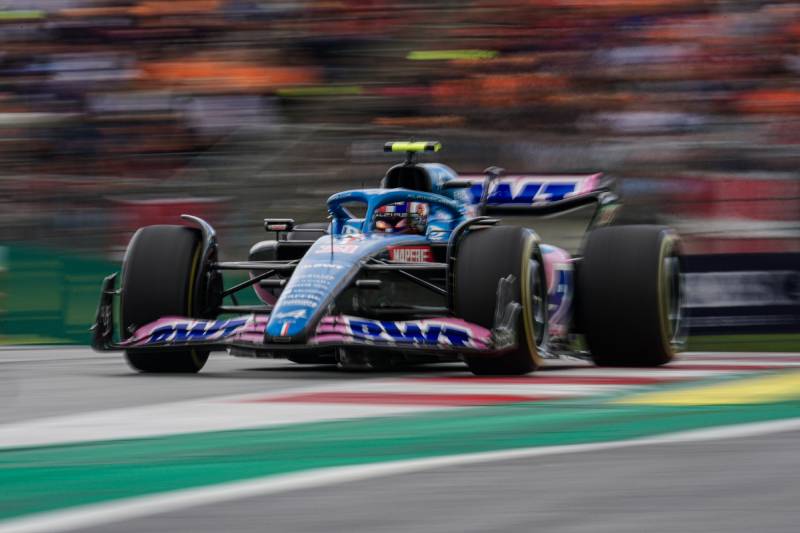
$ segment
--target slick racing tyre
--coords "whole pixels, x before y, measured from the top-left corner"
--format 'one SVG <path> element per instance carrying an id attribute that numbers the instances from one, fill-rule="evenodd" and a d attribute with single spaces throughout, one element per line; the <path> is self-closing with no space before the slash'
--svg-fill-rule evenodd
<path id="1" fill-rule="evenodd" d="M 680 241 L 676 233 L 663 226 L 642 225 L 638 226 L 613 226 L 596 229 L 588 234 L 582 259 L 578 269 L 576 304 L 579 324 L 595 364 L 605 366 L 633 366 L 648 367 L 662 365 L 672 360 L 683 341 L 680 259 Z"/>
<path id="2" fill-rule="evenodd" d="M 516 323 L 517 343 L 515 348 L 498 356 L 467 356 L 466 362 L 470 370 L 477 375 L 522 375 L 534 370 L 541 364 L 540 347 L 544 346 L 547 324 L 547 290 L 542 258 L 534 233 L 528 229 L 510 226 L 502 226 L 475 230 L 466 235 L 459 245 L 454 270 L 453 289 L 453 305 L 456 316 L 489 329 L 493 327 L 499 280 L 512 275 L 514 300 L 523 306 Z"/>
<path id="3" fill-rule="evenodd" d="M 197 317 L 201 304 L 199 295 L 193 294 L 196 280 L 202 274 L 200 265 L 202 244 L 200 232 L 195 229 L 181 226 L 160 225 L 144 227 L 135 233 L 128 246 L 122 268 L 121 296 L 120 300 L 122 339 L 129 337 L 134 329 L 165 316 L 178 316 Z M 207 361 L 208 351 L 192 349 L 148 351 L 126 350 L 126 357 L 129 364 L 135 370 L 146 373 L 194 373 L 199 371 Z"/>

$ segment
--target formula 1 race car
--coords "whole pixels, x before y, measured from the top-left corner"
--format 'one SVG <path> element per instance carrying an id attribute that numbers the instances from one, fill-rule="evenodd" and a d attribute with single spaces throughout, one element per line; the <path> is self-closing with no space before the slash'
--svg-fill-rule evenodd
<path id="1" fill-rule="evenodd" d="M 526 374 L 548 359 L 576 356 L 591 357 L 597 365 L 652 366 L 668 363 L 682 344 L 680 244 L 678 236 L 665 226 L 611 226 L 619 201 L 600 176 L 502 176 L 502 170 L 492 166 L 478 179 L 465 179 L 443 164 L 416 162 L 416 153 L 441 150 L 438 142 L 398 142 L 385 145 L 386 152 L 406 152 L 406 161 L 390 168 L 377 188 L 340 192 L 328 198 L 329 223 L 295 225 L 292 219 L 267 218 L 263 224 L 276 238 L 253 245 L 248 261 L 220 262 L 214 228 L 196 216 L 182 215 L 188 225 L 162 225 L 140 228 L 131 239 L 122 265 L 120 289 L 113 274 L 104 279 L 92 342 L 96 350 L 124 350 L 130 366 L 141 372 L 198 372 L 212 350 L 226 350 L 234 356 L 285 358 L 295 362 L 372 368 L 445 361 L 464 361 L 473 373 L 481 375 Z M 542 243 L 533 229 L 501 224 L 495 215 L 555 215 L 593 204 L 597 206 L 578 255 Z M 235 293 L 253 287 L 262 304 L 239 305 Z M 250 278 L 225 289 L 225 271 L 246 271 Z M 119 295 L 120 339 L 115 341 L 114 296 Z"/>

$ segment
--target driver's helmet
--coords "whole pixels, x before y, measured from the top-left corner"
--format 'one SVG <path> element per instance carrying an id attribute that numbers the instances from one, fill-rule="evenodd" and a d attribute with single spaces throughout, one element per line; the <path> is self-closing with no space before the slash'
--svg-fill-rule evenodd
<path id="1" fill-rule="evenodd" d="M 422 202 L 402 201 L 381 206 L 376 209 L 373 220 L 373 227 L 375 232 L 382 233 L 415 234 L 424 235 L 426 231 L 429 209 L 429 204 Z"/>

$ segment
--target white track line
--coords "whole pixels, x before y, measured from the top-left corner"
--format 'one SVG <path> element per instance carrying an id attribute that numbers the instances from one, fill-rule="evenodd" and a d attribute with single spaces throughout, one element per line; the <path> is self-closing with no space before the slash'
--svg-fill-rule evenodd
<path id="1" fill-rule="evenodd" d="M 221 431 L 289 425 L 304 423 L 417 413 L 437 408 L 436 406 L 406 405 L 322 404 L 282 403 L 232 403 L 198 401 L 137 408 L 112 410 L 11 424 L 0 427 L 0 449 L 14 447 L 75 443 L 89 441 L 141 438 L 214 431 Z"/>
<path id="2" fill-rule="evenodd" d="M 609 384 L 538 384 L 533 379 L 528 383 L 496 383 L 478 382 L 474 383 L 433 381 L 429 382 L 422 380 L 405 380 L 365 382 L 355 384 L 343 391 L 324 391 L 328 392 L 368 393 L 394 395 L 399 394 L 444 395 L 502 395 L 572 397 L 595 395 L 631 387 L 631 385 Z M 295 396 L 295 392 L 289 391 L 285 396 Z"/>
<path id="3" fill-rule="evenodd" d="M 548 369 L 533 374 L 534 378 L 538 375 L 549 377 L 556 376 L 560 377 L 577 376 L 605 377 L 610 378 L 619 377 L 642 378 L 662 378 L 666 379 L 683 378 L 692 378 L 699 379 L 717 376 L 722 376 L 734 373 L 751 373 L 753 370 L 744 370 L 731 368 L 723 370 L 702 370 L 674 369 L 668 366 L 652 369 L 622 368 L 605 368 L 593 367 L 552 370 Z"/>
<path id="4" fill-rule="evenodd" d="M 709 366 L 730 367 L 731 370 L 735 370 L 739 367 L 756 366 L 784 368 L 782 367 L 796 367 L 800 366 L 800 361 L 794 361 L 790 359 L 786 361 L 764 360 L 760 360 L 755 358 L 751 359 L 750 358 L 742 360 L 715 359 L 707 358 L 709 359 L 691 358 L 692 359 L 677 360 L 674 364 L 682 367 L 691 366 Z M 664 366 L 663 370 L 669 370 L 670 366 Z"/>
<path id="5" fill-rule="evenodd" d="M 67 510 L 44 513 L 0 523 L 0 533 L 52 533 L 92 527 L 200 506 L 266 495 L 321 487 L 381 477 L 467 464 L 486 463 L 525 458 L 589 452 L 654 445 L 687 443 L 746 437 L 800 430 L 800 417 L 785 420 L 744 424 L 681 432 L 637 439 L 599 443 L 525 448 L 353 466 L 325 468 L 293 474 L 265 477 L 198 488 L 188 489 L 85 506 Z"/>
<path id="6" fill-rule="evenodd" d="M 284 403 L 267 401 L 290 395 L 351 389 L 345 383 L 280 390 L 270 393 L 255 393 L 207 398 L 51 417 L 0 425 L 0 449 L 16 447 L 73 443 L 98 440 L 110 440 L 151 437 L 191 433 L 256 428 L 312 422 L 417 413 L 446 407 L 418 405 L 321 404 Z"/>
<path id="7" fill-rule="evenodd" d="M 400 379 L 390 380 L 378 379 L 281 390 L 273 392 L 216 397 L 106 410 L 23 421 L 0 425 L 0 449 L 16 447 L 74 443 L 97 440 L 110 440 L 151 437 L 201 432 L 245 429 L 325 421 L 399 415 L 465 407 L 446 404 L 446 394 L 463 394 L 475 396 L 498 394 L 534 397 L 542 396 L 554 399 L 603 394 L 621 390 L 619 385 L 537 385 L 533 379 L 530 385 L 508 385 L 424 383 Z M 345 403 L 292 400 L 298 396 L 328 393 L 421 394 L 433 396 L 442 395 L 442 404 Z"/>
<path id="8" fill-rule="evenodd" d="M 446 404 L 446 395 L 514 395 L 552 399 L 586 397 L 642 388 L 646 385 L 608 384 L 568 384 L 569 378 L 593 376 L 612 379 L 616 377 L 675 378 L 699 379 L 743 373 L 753 374 L 752 370 L 741 370 L 735 365 L 725 365 L 725 370 L 671 370 L 669 366 L 653 369 L 600 368 L 588 366 L 560 369 L 547 369 L 533 375 L 527 383 L 492 383 L 478 380 L 474 383 L 462 381 L 447 382 L 436 379 L 427 382 L 425 376 L 410 376 L 391 379 L 383 378 L 329 383 L 265 393 L 225 396 L 98 411 L 23 421 L 0 425 L 0 449 L 15 447 L 163 436 L 199 432 L 233 430 L 312 422 L 398 415 L 464 407 Z M 290 398 L 310 393 L 368 393 L 394 395 L 405 394 L 443 395 L 442 405 L 359 403 L 331 403 L 315 401 L 301 402 Z M 536 376 L 564 379 L 567 383 L 537 383 Z M 463 377 L 463 372 L 452 375 Z M 281 402 L 284 398 L 292 401 Z"/>
<path id="9" fill-rule="evenodd" d="M 707 356 L 722 356 L 745 357 L 750 357 L 756 360 L 760 357 L 768 356 L 769 357 L 778 357 L 782 356 L 789 357 L 795 357 L 800 356 L 800 351 L 792 352 L 774 352 L 770 351 L 760 352 L 722 352 L 716 351 L 714 352 L 682 352 L 678 357 L 678 361 L 685 357 L 692 358 L 696 357 L 701 358 Z"/>

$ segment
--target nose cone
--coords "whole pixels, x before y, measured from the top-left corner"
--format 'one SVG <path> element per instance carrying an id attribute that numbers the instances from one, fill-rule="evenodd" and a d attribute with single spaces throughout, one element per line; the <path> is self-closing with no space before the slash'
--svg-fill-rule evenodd
<path id="1" fill-rule="evenodd" d="M 339 237 L 326 236 L 319 239 L 309 250 L 300 262 L 275 305 L 266 329 L 266 335 L 274 340 L 281 340 L 285 341 L 302 334 L 312 317 L 331 300 L 337 286 L 343 283 L 348 274 L 354 267 L 360 255 L 354 253 L 359 245 L 342 243 Z"/>
<path id="2" fill-rule="evenodd" d="M 357 235 L 325 236 L 317 240 L 302 259 L 275 305 L 265 331 L 265 342 L 303 342 L 336 297 L 358 274 L 362 261 L 384 249 L 388 245 L 425 242 L 424 236 L 394 236 L 355 234 Z"/>

